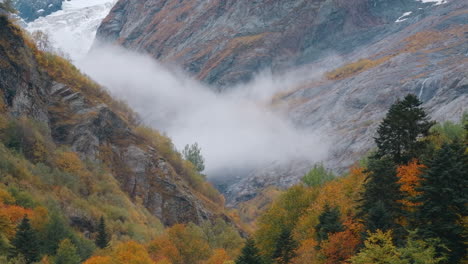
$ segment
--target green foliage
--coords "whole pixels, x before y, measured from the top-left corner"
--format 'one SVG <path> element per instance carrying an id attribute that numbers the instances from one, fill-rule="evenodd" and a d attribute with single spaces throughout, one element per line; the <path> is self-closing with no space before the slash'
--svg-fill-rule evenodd
<path id="1" fill-rule="evenodd" d="M 61 241 L 58 248 L 56 257 L 55 258 L 55 264 L 80 264 L 81 262 L 80 256 L 78 255 L 76 246 L 68 239 L 64 239 L 66 240 Z"/>
<path id="2" fill-rule="evenodd" d="M 383 232 L 378 229 L 376 233 L 370 233 L 367 240 L 364 243 L 364 248 L 355 256 L 351 260 L 351 264 L 370 264 L 368 263 L 377 264 L 436 264 L 441 263 L 445 259 L 442 257 L 437 257 L 435 248 L 432 244 L 419 240 L 415 240 L 415 232 L 411 233 L 404 247 L 398 248 L 393 244 L 391 231 Z"/>
<path id="3" fill-rule="evenodd" d="M 419 230 L 419 234 L 425 239 L 439 239 L 448 249 L 438 248 L 438 253 L 442 255 L 446 253 L 449 259 L 449 263 L 457 263 L 466 253 L 465 237 L 463 235 L 465 228 L 462 224 L 463 219 L 467 217 L 466 205 L 468 204 L 468 194 L 466 190 L 468 189 L 468 156 L 465 152 L 465 147 L 460 143 L 456 142 L 451 144 L 444 144 L 441 149 L 436 152 L 434 156 L 427 164 L 428 169 L 423 173 L 422 178 L 421 187 L 416 190 L 423 192 L 416 200 L 421 204 L 417 210 L 415 219 L 417 220 L 416 225 Z"/>
<path id="4" fill-rule="evenodd" d="M 286 229 L 284 229 L 280 234 L 277 241 L 276 240 L 275 250 L 272 256 L 275 261 L 279 264 L 286 264 L 290 263 L 292 259 L 296 256 L 296 252 L 295 251 L 297 250 L 298 244 L 293 238 L 290 230 Z"/>
<path id="5" fill-rule="evenodd" d="M 107 247 L 109 244 L 109 236 L 106 229 L 105 221 L 103 217 L 101 217 L 97 228 L 98 233 L 95 242 L 98 247 L 102 249 Z"/>
<path id="6" fill-rule="evenodd" d="M 182 153 L 185 159 L 189 161 L 195 166 L 196 170 L 200 173 L 205 170 L 204 160 L 203 155 L 202 157 L 200 146 L 199 148 L 198 143 L 193 143 L 195 144 L 189 145 L 187 144 L 182 152 Z"/>
<path id="7" fill-rule="evenodd" d="M 27 208 L 33 208 L 37 206 L 36 202 L 35 202 L 33 197 L 27 192 L 26 191 L 22 191 L 15 187 L 10 187 L 8 190 L 10 194 L 11 194 L 15 201 L 15 204 L 22 207 Z"/>
<path id="8" fill-rule="evenodd" d="M 327 170 L 321 162 L 320 164 L 316 164 L 313 169 L 312 169 L 302 178 L 302 182 L 308 186 L 311 187 L 320 186 L 327 182 L 332 180 L 336 178 L 332 171 Z"/>
<path id="9" fill-rule="evenodd" d="M 344 227 L 341 221 L 340 216 L 340 212 L 338 207 L 331 208 L 327 203 L 322 213 L 320 214 L 319 219 L 319 224 L 315 227 L 317 236 L 317 240 L 320 244 L 321 241 L 328 240 L 329 233 L 335 233 L 339 232 L 344 231 Z"/>
<path id="10" fill-rule="evenodd" d="M 24 217 L 22 221 L 18 227 L 15 237 L 12 241 L 12 245 L 14 246 L 14 255 L 16 256 L 21 255 L 25 257 L 27 263 L 32 263 L 39 260 L 39 246 L 36 232 L 32 228 L 27 217 Z"/>
<path id="11" fill-rule="evenodd" d="M 255 244 L 255 241 L 252 239 L 248 239 L 239 257 L 236 259 L 235 264 L 261 264 L 265 263 L 259 253 L 259 251 Z"/>
<path id="12" fill-rule="evenodd" d="M 419 139 L 428 135 L 430 129 L 434 123 L 430 121 L 421 105 L 422 104 L 415 95 L 409 94 L 402 101 L 398 101 L 390 107 L 389 111 L 377 130 L 378 135 L 375 139 L 378 149 L 375 157 L 380 158 L 388 155 L 395 163 L 400 165 L 408 163 L 411 159 L 419 157 L 426 147 L 426 142 Z"/>
<path id="13" fill-rule="evenodd" d="M 52 213 L 49 221 L 43 231 L 39 233 L 41 244 L 41 250 L 44 254 L 52 256 L 56 254 L 60 242 L 65 239 L 71 238 L 71 231 L 62 216 L 60 216 L 57 212 Z"/>
<path id="14" fill-rule="evenodd" d="M 244 241 L 237 230 L 231 225 L 227 223 L 221 219 L 216 219 L 213 225 L 211 222 L 207 221 L 201 224 L 201 228 L 203 231 L 206 240 L 212 249 L 225 249 L 229 255 L 233 256 L 237 255 L 238 251 L 243 245 Z"/>

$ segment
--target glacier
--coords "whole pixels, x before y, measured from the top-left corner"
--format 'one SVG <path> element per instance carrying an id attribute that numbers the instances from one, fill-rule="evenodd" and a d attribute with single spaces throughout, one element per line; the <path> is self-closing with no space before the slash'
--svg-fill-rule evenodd
<path id="1" fill-rule="evenodd" d="M 62 10 L 57 11 L 45 17 L 39 18 L 27 24 L 26 28 L 29 32 L 42 31 L 48 34 L 54 47 L 58 48 L 63 52 L 69 56 L 71 60 L 75 62 L 84 58 L 93 44 L 97 29 L 102 21 L 107 15 L 118 0 L 72 0 L 70 1 L 63 1 Z"/>

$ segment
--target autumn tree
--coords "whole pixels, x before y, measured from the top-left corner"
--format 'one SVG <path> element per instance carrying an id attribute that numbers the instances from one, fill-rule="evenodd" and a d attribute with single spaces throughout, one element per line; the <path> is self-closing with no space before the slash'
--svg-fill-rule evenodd
<path id="1" fill-rule="evenodd" d="M 414 202 L 414 199 L 422 193 L 416 190 L 421 184 L 421 179 L 420 174 L 421 176 L 422 171 L 425 167 L 424 165 L 419 163 L 418 160 L 414 159 L 409 164 L 399 166 L 397 169 L 398 184 L 400 184 L 400 189 L 403 195 L 404 199 L 400 201 L 406 208 L 408 210 L 413 210 L 418 204 Z"/>
<path id="2" fill-rule="evenodd" d="M 347 229 L 343 231 L 331 234 L 330 235 L 327 241 L 326 241 L 321 244 L 320 253 L 325 257 L 324 264 L 344 263 L 355 254 L 358 247 L 361 242 L 359 238 L 360 234 L 353 231 L 354 230 Z"/>
<path id="3" fill-rule="evenodd" d="M 264 262 L 260 254 L 258 249 L 255 244 L 255 241 L 252 239 L 248 239 L 243 249 L 242 250 L 241 255 L 236 259 L 235 264 L 260 264 L 264 263 Z"/>
<path id="4" fill-rule="evenodd" d="M 204 171 L 205 167 L 204 163 L 204 159 L 201 153 L 201 149 L 198 144 L 199 143 L 195 143 L 191 145 L 187 144 L 184 148 L 182 152 L 183 155 L 185 159 L 189 161 L 195 166 L 196 170 L 200 173 Z"/>
<path id="5" fill-rule="evenodd" d="M 20 224 L 17 229 L 16 235 L 12 241 L 12 245 L 15 247 L 14 251 L 15 255 L 21 255 L 25 257 L 27 263 L 31 263 L 35 262 L 39 260 L 39 247 L 36 232 L 32 228 L 29 222 L 29 219 L 25 216 Z"/>
<path id="6" fill-rule="evenodd" d="M 368 264 L 370 263 L 375 264 L 407 264 L 400 259 L 400 254 L 397 247 L 393 244 L 391 231 L 384 232 L 378 229 L 375 233 L 370 233 L 367 239 L 364 243 L 364 248 L 355 256 L 351 258 L 351 264 Z"/>
<path id="7" fill-rule="evenodd" d="M 78 255 L 76 246 L 68 239 L 64 239 L 66 240 L 61 241 L 58 248 L 56 257 L 55 258 L 55 264 L 77 264 L 81 263 L 81 260 L 79 255 Z"/>
<path id="8" fill-rule="evenodd" d="M 438 254 L 447 254 L 449 257 L 449 263 L 457 263 L 466 253 L 466 241 L 463 236 L 464 228 L 462 224 L 467 215 L 466 205 L 468 204 L 468 163 L 468 157 L 463 144 L 457 142 L 450 144 L 444 144 L 441 149 L 436 152 L 434 156 L 427 164 L 428 169 L 422 174 L 421 186 L 415 190 L 421 192 L 417 199 L 420 205 L 416 213 L 416 217 L 418 221 L 419 234 L 425 239 L 440 239 L 441 243 L 445 245 L 446 249 L 442 248 L 438 248 Z"/>
<path id="9" fill-rule="evenodd" d="M 398 101 L 391 106 L 385 118 L 379 126 L 375 140 L 378 150 L 376 154 L 377 159 L 386 156 L 390 157 L 396 164 L 405 164 L 414 158 L 418 158 L 425 149 L 427 143 L 421 139 L 429 134 L 429 129 L 435 124 L 430 121 L 422 106 L 422 102 L 414 95 L 409 93 L 402 101 Z"/>
<path id="10" fill-rule="evenodd" d="M 109 244 L 109 236 L 106 229 L 106 226 L 104 218 L 101 216 L 97 229 L 98 234 L 97 234 L 96 238 L 95 243 L 98 247 L 102 249 L 107 247 Z"/>
<path id="11" fill-rule="evenodd" d="M 320 242 L 328 239 L 328 235 L 331 233 L 335 233 L 340 232 L 344 230 L 340 217 L 340 212 L 338 207 L 330 207 L 327 203 L 322 213 L 320 214 L 319 219 L 319 224 L 315 227 L 317 236 L 317 240 L 320 244 Z"/>

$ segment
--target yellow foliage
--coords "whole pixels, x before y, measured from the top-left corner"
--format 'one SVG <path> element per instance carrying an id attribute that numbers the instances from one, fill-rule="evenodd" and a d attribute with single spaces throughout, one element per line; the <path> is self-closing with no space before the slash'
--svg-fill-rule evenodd
<path id="1" fill-rule="evenodd" d="M 84 262 L 83 264 L 114 264 L 113 259 L 109 256 L 94 256 Z"/>
<path id="2" fill-rule="evenodd" d="M 58 156 L 55 159 L 55 163 L 57 167 L 66 172 L 73 173 L 77 173 L 81 172 L 84 168 L 84 167 L 81 160 L 78 155 L 74 152 L 62 152 L 56 155 Z"/>
<path id="3" fill-rule="evenodd" d="M 215 253 L 206 261 L 202 263 L 204 264 L 223 264 L 230 260 L 230 258 L 226 251 L 223 249 L 217 249 L 213 252 Z"/>
<path id="4" fill-rule="evenodd" d="M 131 242 L 122 243 L 117 246 L 111 256 L 112 260 L 113 260 L 112 264 L 156 264 L 150 257 L 145 247 L 142 245 L 134 241 L 129 241 Z"/>
<path id="5" fill-rule="evenodd" d="M 344 79 L 365 71 L 372 68 L 376 67 L 385 62 L 391 58 L 391 56 L 386 56 L 376 60 L 364 59 L 362 59 L 356 62 L 351 63 L 343 66 L 335 70 L 326 73 L 326 77 L 331 80 L 337 80 Z"/>

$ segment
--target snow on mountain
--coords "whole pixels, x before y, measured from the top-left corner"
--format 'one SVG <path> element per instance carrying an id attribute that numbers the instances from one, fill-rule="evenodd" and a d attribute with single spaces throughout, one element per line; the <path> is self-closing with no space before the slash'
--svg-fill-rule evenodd
<path id="1" fill-rule="evenodd" d="M 109 12 L 116 2 L 116 0 L 72 0 L 63 2 L 62 10 L 53 13 L 45 17 L 41 17 L 27 25 L 27 30 L 31 32 L 40 30 L 47 33 L 50 37 L 55 47 L 59 48 L 64 52 L 68 54 L 73 61 L 79 60 L 85 56 L 89 50 L 94 40 L 97 29 L 102 21 Z"/>

